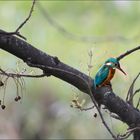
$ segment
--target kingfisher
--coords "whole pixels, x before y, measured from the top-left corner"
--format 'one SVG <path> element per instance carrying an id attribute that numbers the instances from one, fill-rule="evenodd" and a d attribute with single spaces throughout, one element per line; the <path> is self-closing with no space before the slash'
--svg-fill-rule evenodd
<path id="1" fill-rule="evenodd" d="M 111 80 L 114 76 L 116 69 L 119 69 L 122 73 L 126 75 L 126 74 L 120 66 L 120 65 L 119 61 L 115 58 L 110 58 L 105 61 L 105 62 L 101 67 L 97 73 L 95 77 L 94 82 L 95 88 L 101 87 L 103 86 L 110 85 L 110 82 Z"/>

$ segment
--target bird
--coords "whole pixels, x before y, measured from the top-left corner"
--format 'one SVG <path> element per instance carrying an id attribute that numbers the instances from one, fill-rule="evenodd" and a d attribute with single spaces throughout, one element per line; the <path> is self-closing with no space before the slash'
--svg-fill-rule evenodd
<path id="1" fill-rule="evenodd" d="M 104 86 L 110 85 L 110 82 L 111 80 L 114 76 L 116 69 L 120 70 L 122 73 L 126 75 L 126 74 L 120 66 L 120 65 L 119 61 L 115 58 L 111 57 L 112 58 L 108 58 L 98 71 L 95 76 L 94 81 L 94 83 L 93 83 L 96 89 L 97 88 Z"/>

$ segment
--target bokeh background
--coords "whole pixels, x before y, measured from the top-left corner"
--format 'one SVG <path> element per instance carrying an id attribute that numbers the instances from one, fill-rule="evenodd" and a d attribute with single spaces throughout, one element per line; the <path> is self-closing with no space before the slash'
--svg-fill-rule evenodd
<path id="1" fill-rule="evenodd" d="M 28 42 L 37 48 L 51 55 L 56 56 L 62 61 L 67 64 L 87 74 L 88 74 L 87 65 L 89 61 L 88 51 L 92 49 L 93 53 L 92 67 L 92 75 L 93 77 L 101 65 L 108 57 L 115 57 L 127 50 L 128 50 L 140 45 L 140 1 L 88 1 L 40 1 L 40 3 L 47 12 L 53 23 L 52 23 L 42 14 L 37 5 L 35 7 L 32 17 L 21 30 L 21 34 L 25 36 Z M 92 138 L 97 139 L 110 139 L 111 137 L 101 122 L 100 117 L 94 118 L 93 115 L 98 112 L 96 110 L 82 111 L 70 107 L 71 101 L 76 93 L 79 97 L 81 102 L 84 98 L 86 101 L 84 107 L 90 107 L 92 104 L 88 96 L 83 94 L 79 90 L 63 81 L 51 76 L 47 78 L 33 79 L 25 78 L 26 86 L 26 92 L 24 92 L 22 102 L 15 102 L 16 90 L 13 80 L 9 80 L 6 90 L 5 102 L 6 108 L 5 110 L 0 109 L 0 139 L 37 138 L 52 139 L 50 138 L 63 139 L 69 138 L 72 139 L 88 139 Z M 7 31 L 14 31 L 28 15 L 32 2 L 33 1 L 0 1 L 0 28 Z M 126 71 L 127 75 L 126 77 L 118 71 L 112 81 L 114 92 L 125 100 L 129 86 L 140 70 L 140 56 L 138 51 L 127 57 L 121 61 L 122 68 Z M 6 70 L 13 71 L 25 68 L 27 69 L 26 74 L 33 72 L 35 75 L 42 72 L 39 70 L 30 68 L 20 60 L 8 53 L 1 50 L 0 55 L 0 67 Z M 127 125 L 124 124 L 110 117 L 109 113 L 103 110 L 103 116 L 112 130 L 116 134 L 126 132 Z M 3 98 L 3 88 L 0 91 L 0 97 Z M 140 80 L 138 80 L 135 88 L 138 89 Z M 135 98 L 135 104 L 138 99 L 139 95 Z"/>

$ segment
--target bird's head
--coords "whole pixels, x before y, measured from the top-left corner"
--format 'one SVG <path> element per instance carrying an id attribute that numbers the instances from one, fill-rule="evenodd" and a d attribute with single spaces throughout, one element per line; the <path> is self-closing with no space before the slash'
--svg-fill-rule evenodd
<path id="1" fill-rule="evenodd" d="M 120 65 L 119 61 L 115 58 L 109 58 L 105 63 L 106 66 L 113 68 L 117 68 L 118 69 L 126 75 L 126 74 L 122 69 L 120 66 Z"/>

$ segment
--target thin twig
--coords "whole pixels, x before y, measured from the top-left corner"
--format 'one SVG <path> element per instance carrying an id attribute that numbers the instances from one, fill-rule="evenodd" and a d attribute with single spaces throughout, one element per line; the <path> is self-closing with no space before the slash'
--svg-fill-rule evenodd
<path id="1" fill-rule="evenodd" d="M 136 108 L 138 109 L 140 102 L 140 97 L 137 103 Z"/>
<path id="2" fill-rule="evenodd" d="M 140 88 L 136 90 L 133 95 L 134 97 L 139 91 L 140 93 Z"/>
<path id="3" fill-rule="evenodd" d="M 3 96 L 3 100 L 2 101 L 4 106 L 4 100 L 5 102 L 4 98 L 5 100 L 6 90 L 7 82 L 9 77 L 7 77 L 4 82 L 4 91 Z"/>
<path id="4" fill-rule="evenodd" d="M 20 32 L 19 31 L 26 23 L 30 18 L 33 12 L 35 3 L 36 0 L 33 0 L 33 2 L 28 16 L 19 26 L 16 30 L 15 32 L 18 33 L 16 32 Z"/>
<path id="5" fill-rule="evenodd" d="M 122 135 L 118 135 L 118 137 L 117 135 L 118 139 L 124 140 L 128 138 L 132 133 L 132 132 L 127 133 L 126 131 L 126 133 Z"/>
<path id="6" fill-rule="evenodd" d="M 9 77 L 21 77 L 34 78 L 41 78 L 46 76 L 46 74 L 35 75 L 31 75 L 21 74 L 10 73 L 4 74 L 6 73 L 0 73 L 0 74 L 5 75 Z"/>
<path id="7" fill-rule="evenodd" d="M 102 121 L 102 122 L 108 131 L 115 140 L 119 139 L 116 137 L 108 126 L 104 119 L 100 110 L 97 104 L 92 92 L 89 86 L 88 84 L 88 86 L 90 95 L 93 102 L 97 110 Z"/>
<path id="8" fill-rule="evenodd" d="M 140 92 L 140 88 L 136 90 L 132 95 L 129 100 L 129 103 L 133 102 L 131 103 L 133 103 L 134 96 L 138 93 Z"/>
<path id="9" fill-rule="evenodd" d="M 125 139 L 129 137 L 132 133 L 133 132 L 136 130 L 140 130 L 140 127 L 136 127 L 134 128 L 128 129 L 125 134 L 121 135 L 118 135 L 118 138 L 121 139 Z"/>
<path id="10" fill-rule="evenodd" d="M 135 51 L 139 50 L 140 48 L 140 46 L 137 47 L 132 49 L 124 53 L 117 57 L 118 62 L 119 61 L 126 56 L 134 52 Z"/>
<path id="11" fill-rule="evenodd" d="M 134 85 L 136 81 L 140 75 L 140 73 L 138 73 L 138 75 L 136 77 L 133 81 L 129 89 L 126 97 L 126 101 L 130 103 L 132 106 L 133 104 L 133 97 L 134 95 L 132 94 L 135 94 L 139 91 L 136 91 L 136 93 L 134 93 L 133 89 L 134 91 Z"/>
<path id="12" fill-rule="evenodd" d="M 27 39 L 22 35 L 21 35 L 19 31 L 26 23 L 30 18 L 33 12 L 34 7 L 35 3 L 36 0 L 33 0 L 33 2 L 28 16 L 19 26 L 14 32 L 0 32 L 0 34 L 7 35 L 15 35 L 19 36 L 19 37 L 24 39 L 25 40 Z"/>
<path id="13" fill-rule="evenodd" d="M 90 106 L 92 107 L 84 108 L 80 108 L 81 111 L 87 111 L 92 109 L 96 106 Z"/>
<path id="14" fill-rule="evenodd" d="M 136 127 L 134 128 L 128 129 L 128 132 L 132 132 L 136 130 L 140 130 L 140 127 Z"/>
<path id="15" fill-rule="evenodd" d="M 84 36 L 79 36 L 73 33 L 72 33 L 66 29 L 66 28 L 61 25 L 56 21 L 52 18 L 46 9 L 46 8 L 44 9 L 42 5 L 38 2 L 37 1 L 37 6 L 41 12 L 42 14 L 50 25 L 52 26 L 65 37 L 66 37 L 75 41 L 80 41 L 84 42 L 93 43 L 98 42 L 98 43 L 106 41 L 119 40 L 123 41 L 121 40 L 127 41 L 128 39 L 122 36 L 115 36 L 111 37 L 113 36 L 104 37 Z"/>
<path id="16" fill-rule="evenodd" d="M 32 75 L 20 74 L 16 73 L 18 74 L 14 73 L 8 73 L 3 70 L 0 68 L 0 72 L 1 70 L 0 74 L 2 75 L 6 75 L 8 77 L 18 77 L 16 78 L 21 77 L 25 77 L 29 78 L 27 77 L 32 78 L 39 78 L 47 76 L 44 74 L 36 75 Z"/>
<path id="17" fill-rule="evenodd" d="M 19 78 L 13 78 L 14 82 L 16 86 L 16 93 L 18 97 L 19 95 L 19 82 L 16 80 Z"/>

